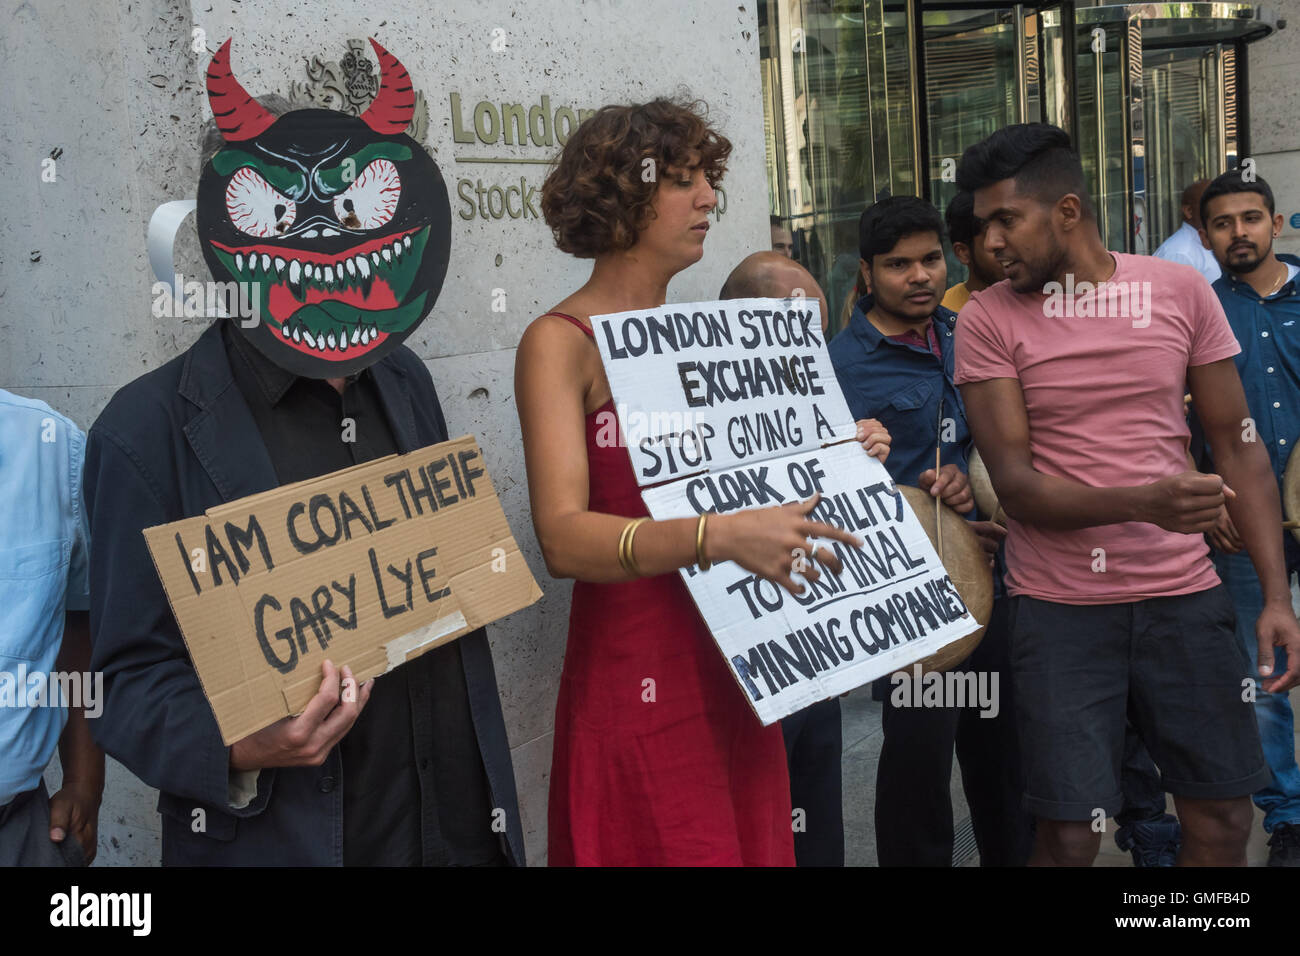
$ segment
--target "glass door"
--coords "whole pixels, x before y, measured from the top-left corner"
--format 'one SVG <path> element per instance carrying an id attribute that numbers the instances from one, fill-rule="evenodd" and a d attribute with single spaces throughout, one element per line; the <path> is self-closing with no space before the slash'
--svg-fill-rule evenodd
<path id="1" fill-rule="evenodd" d="M 955 169 L 964 150 L 1003 126 L 1023 121 L 1027 111 L 1026 33 L 1023 12 L 1018 8 L 979 10 L 927 11 L 924 16 L 929 190 L 930 198 L 941 213 L 956 194 Z M 964 280 L 964 268 L 948 253 L 949 284 Z"/>
<path id="2" fill-rule="evenodd" d="M 1144 62 L 1150 94 L 1146 103 L 1147 128 L 1152 158 L 1148 207 L 1153 248 L 1174 233 L 1182 224 L 1181 197 L 1184 188 L 1198 180 L 1210 178 L 1236 163 L 1235 149 L 1229 154 L 1224 118 L 1228 112 L 1222 99 L 1224 74 L 1232 75 L 1233 48 L 1214 45 L 1148 52 Z"/>

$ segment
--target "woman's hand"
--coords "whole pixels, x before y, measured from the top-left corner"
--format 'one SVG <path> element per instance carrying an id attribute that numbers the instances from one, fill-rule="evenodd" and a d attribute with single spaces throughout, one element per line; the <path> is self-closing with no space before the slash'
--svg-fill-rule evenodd
<path id="1" fill-rule="evenodd" d="M 798 571 L 814 583 L 821 575 L 812 562 L 819 562 L 833 573 L 839 574 L 843 567 L 834 553 L 824 548 L 811 551 L 810 538 L 829 538 L 859 549 L 863 543 L 851 533 L 807 517 L 821 499 L 820 493 L 806 501 L 712 516 L 706 525 L 705 556 L 710 562 L 732 560 L 750 572 L 782 586 L 794 596 L 803 592 L 790 575 Z"/>
<path id="2" fill-rule="evenodd" d="M 863 419 L 857 421 L 857 439 L 867 453 L 884 464 L 890 451 L 891 438 L 890 434 L 883 424 L 875 419 Z"/>

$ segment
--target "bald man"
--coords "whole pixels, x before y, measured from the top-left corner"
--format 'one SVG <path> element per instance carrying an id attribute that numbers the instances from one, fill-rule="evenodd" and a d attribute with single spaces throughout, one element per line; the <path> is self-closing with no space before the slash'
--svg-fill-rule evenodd
<path id="1" fill-rule="evenodd" d="M 834 696 L 787 717 L 781 722 L 787 753 L 793 809 L 803 810 L 804 829 L 794 833 L 797 866 L 843 866 L 845 853 L 842 799 L 842 734 L 839 699 Z M 797 262 L 777 252 L 765 251 L 749 255 L 731 273 L 719 294 L 722 299 L 765 297 L 815 299 L 819 305 L 823 335 L 827 328 L 828 312 L 826 298 L 813 276 Z M 858 439 L 867 451 L 883 463 L 888 456 L 890 435 L 874 418 L 858 421 Z"/>
<path id="2" fill-rule="evenodd" d="M 1181 198 L 1181 207 L 1183 222 L 1179 229 L 1155 250 L 1154 256 L 1160 258 L 1193 266 L 1212 284 L 1221 276 L 1221 268 L 1212 251 L 1202 243 L 1199 231 L 1203 228 L 1200 210 L 1201 195 L 1209 184 L 1209 180 L 1199 180 L 1186 187 Z"/>
<path id="3" fill-rule="evenodd" d="M 779 251 L 762 251 L 748 255 L 729 275 L 720 293 L 721 299 L 731 299 L 755 297 L 771 297 L 775 298 L 800 297 L 816 299 L 819 303 L 822 332 L 826 331 L 828 319 L 828 302 L 815 279 L 801 264 Z"/>

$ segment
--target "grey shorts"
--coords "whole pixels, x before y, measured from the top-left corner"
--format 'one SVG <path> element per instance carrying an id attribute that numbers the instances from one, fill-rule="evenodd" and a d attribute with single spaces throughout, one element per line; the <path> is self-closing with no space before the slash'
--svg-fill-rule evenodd
<path id="1" fill-rule="evenodd" d="M 1222 584 L 1202 592 L 1109 605 L 1067 605 L 1024 596 L 1011 598 L 1011 664 L 1017 722 L 1025 775 L 1025 808 L 1038 817 L 1055 820 L 1092 820 L 1099 808 L 1112 817 L 1122 809 L 1121 776 L 1126 720 L 1131 720 L 1161 772 L 1163 789 L 1175 795 L 1195 799 L 1227 799 L 1250 795 L 1271 781 L 1245 681 L 1252 675 L 1234 635 L 1234 605 Z"/>
<path id="2" fill-rule="evenodd" d="M 48 792 L 42 779 L 35 789 L 20 794 L 0 809 L 0 866 L 79 867 L 86 865 L 84 852 L 70 832 L 61 843 L 54 843 L 49 838 L 50 821 Z"/>

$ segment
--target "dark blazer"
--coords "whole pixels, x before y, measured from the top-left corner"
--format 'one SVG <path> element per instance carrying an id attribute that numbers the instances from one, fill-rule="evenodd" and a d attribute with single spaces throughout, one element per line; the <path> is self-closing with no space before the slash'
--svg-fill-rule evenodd
<path id="1" fill-rule="evenodd" d="M 184 354 L 120 389 L 91 429 L 87 443 L 83 489 L 91 526 L 91 590 L 92 668 L 104 673 L 105 699 L 102 717 L 90 722 L 96 742 L 148 784 L 159 789 L 164 865 L 341 865 L 343 860 L 341 765 L 337 746 L 321 767 L 267 769 L 261 772 L 257 796 L 249 806 L 233 811 L 228 804 L 228 755 L 141 534 L 143 528 L 197 515 L 221 503 L 277 487 L 279 483 L 251 413 L 235 383 L 217 322 Z M 505 809 L 507 854 L 513 864 L 524 865 L 524 849 L 511 760 L 486 633 L 482 628 L 459 639 L 473 721 L 495 808 Z M 399 449 L 404 453 L 449 437 L 430 373 L 414 353 L 403 346 L 371 367 Z"/>

